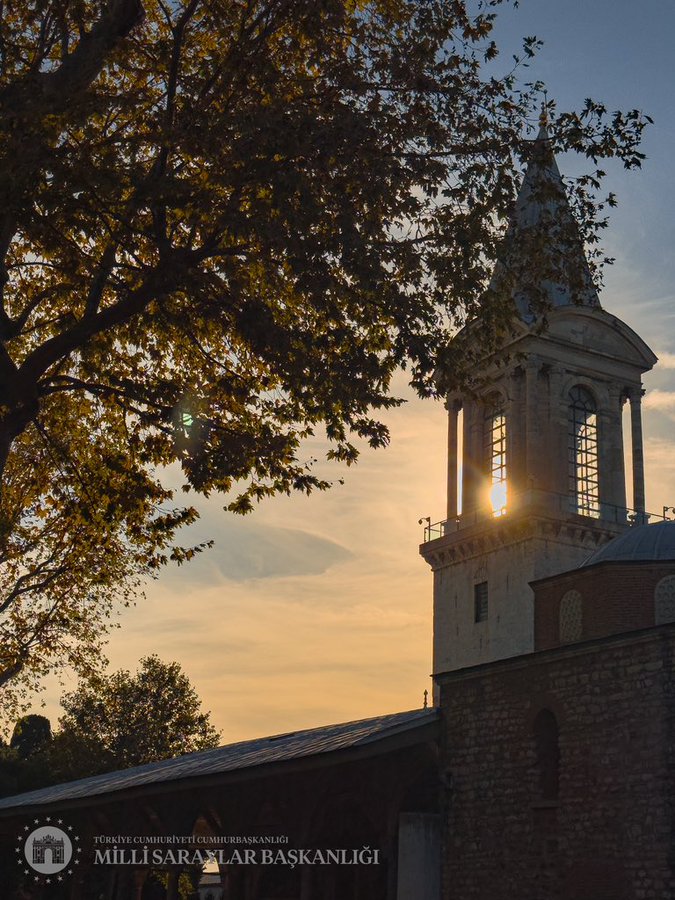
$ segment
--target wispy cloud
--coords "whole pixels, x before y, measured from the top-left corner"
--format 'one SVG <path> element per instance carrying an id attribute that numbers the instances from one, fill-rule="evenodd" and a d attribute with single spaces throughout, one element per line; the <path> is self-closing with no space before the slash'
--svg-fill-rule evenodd
<path id="1" fill-rule="evenodd" d="M 675 369 L 675 354 L 667 351 L 654 351 L 659 359 L 658 366 L 661 369 Z"/>
<path id="2" fill-rule="evenodd" d="M 645 396 L 643 403 L 645 408 L 663 411 L 675 410 L 675 391 L 668 391 L 657 389 L 649 391 Z M 672 359 L 675 360 L 675 354 Z"/>
<path id="3" fill-rule="evenodd" d="M 343 472 L 327 463 L 320 473 L 333 480 L 344 474 L 346 483 L 308 497 L 275 497 L 244 519 L 223 512 L 223 497 L 189 499 L 201 508 L 202 519 L 181 542 L 215 539 L 215 547 L 181 569 L 168 568 L 147 588 L 147 598 L 122 615 L 120 631 L 113 635 L 108 651 L 112 668 L 136 668 L 139 658 L 155 651 L 161 658 L 181 662 L 226 742 L 421 706 L 424 688 L 431 688 L 431 573 L 416 551 L 422 536 L 419 517 L 443 518 L 445 470 L 446 418 L 441 404 L 411 398 L 409 403 L 386 414 L 393 440 L 387 451 L 365 451 L 358 465 Z M 60 690 L 51 688 L 47 713 L 56 722 Z M 312 455 L 320 457 L 322 448 L 312 448 Z"/>

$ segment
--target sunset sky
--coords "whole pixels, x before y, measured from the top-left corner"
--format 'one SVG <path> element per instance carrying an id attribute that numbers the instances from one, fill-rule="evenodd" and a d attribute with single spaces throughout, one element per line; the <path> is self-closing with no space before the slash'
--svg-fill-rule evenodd
<path id="1" fill-rule="evenodd" d="M 365 451 L 357 467 L 347 470 L 325 464 L 321 474 L 346 481 L 326 494 L 269 500 L 245 520 L 222 511 L 223 498 L 197 502 L 204 515 L 185 542 L 213 537 L 216 547 L 188 567 L 168 569 L 146 589 L 147 598 L 121 616 L 121 629 L 112 636 L 108 651 L 112 668 L 135 668 L 140 657 L 154 651 L 165 660 L 178 660 L 192 680 L 226 742 L 421 706 L 431 664 L 431 575 L 416 551 L 423 532 L 417 521 L 425 515 L 437 521 L 444 516 L 445 418 L 442 403 L 416 400 L 407 392 L 410 402 L 386 416 L 393 440 L 387 451 Z M 622 0 L 522 0 L 519 10 L 502 9 L 497 33 L 505 71 L 521 36 L 536 34 L 546 42 L 537 63 L 525 72 L 528 80 L 542 78 L 561 109 L 581 104 L 588 95 L 605 102 L 609 109 L 638 107 L 656 119 L 645 140 L 646 161 L 641 172 L 625 173 L 619 164 L 607 163 L 607 189 L 617 192 L 620 205 L 613 215 L 603 243 L 617 264 L 607 270 L 601 303 L 637 330 L 662 360 L 646 380 L 645 429 L 648 510 L 675 505 L 675 181 L 673 173 L 675 151 L 674 66 L 675 10 L 667 3 L 645 0 L 638 5 Z M 60 688 L 50 682 L 45 713 L 56 723 Z M 307 456 L 320 456 L 325 449 L 319 440 L 307 446 Z M 579 161 L 560 159 L 562 172 L 578 169 Z M 403 376 L 395 387 L 406 392 Z"/>

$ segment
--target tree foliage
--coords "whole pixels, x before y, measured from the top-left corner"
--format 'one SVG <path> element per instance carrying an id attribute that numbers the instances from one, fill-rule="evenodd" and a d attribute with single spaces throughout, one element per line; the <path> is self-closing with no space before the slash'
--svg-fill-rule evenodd
<path id="1" fill-rule="evenodd" d="M 197 549 L 172 547 L 176 530 L 197 514 L 176 506 L 161 473 L 172 462 L 181 465 L 185 484 L 200 492 L 229 491 L 228 509 L 242 513 L 266 495 L 328 487 L 303 457 L 302 439 L 321 426 L 331 442 L 330 458 L 353 462 L 357 437 L 376 447 L 387 444 L 387 430 L 372 413 L 398 403 L 388 392 L 395 368 L 408 366 L 413 386 L 430 394 L 438 352 L 468 318 L 494 315 L 484 293 L 517 185 L 523 138 L 532 132 L 536 87 L 519 87 L 511 61 L 500 77 L 491 33 L 497 0 L 132 0 L 43 0 L 2 5 L 0 24 L 0 476 L 0 684 L 30 685 L 60 663 L 91 673 L 115 603 L 129 601 L 138 580 L 171 557 L 182 561 Z M 593 160 L 617 154 L 627 166 L 637 165 L 643 120 L 637 112 L 611 114 L 590 100 L 579 113 L 559 113 L 551 124 L 558 146 L 575 148 Z M 586 238 L 600 222 L 591 197 L 595 175 L 578 186 Z M 532 56 L 538 42 L 526 39 L 522 59 Z"/>
<path id="2" fill-rule="evenodd" d="M 87 766 L 92 773 L 139 765 L 218 746 L 219 734 L 211 724 L 209 713 L 202 712 L 200 699 L 178 663 L 163 663 L 155 654 L 141 660 L 139 669 L 134 675 L 124 669 L 107 676 L 98 676 L 62 698 L 61 703 L 65 711 L 60 719 L 55 749 L 62 759 L 60 776 L 82 777 L 83 758 L 89 759 Z"/>
<path id="3" fill-rule="evenodd" d="M 44 748 L 52 739 L 50 722 L 46 717 L 35 714 L 30 714 L 20 718 L 15 724 L 9 745 L 11 750 L 15 751 L 21 759 L 25 759 Z"/>
<path id="4" fill-rule="evenodd" d="M 0 797 L 169 758 L 186 753 L 214 748 L 219 744 L 219 734 L 210 722 L 210 714 L 202 712 L 200 699 L 178 663 L 165 663 L 154 655 L 141 660 L 138 671 L 133 674 L 124 670 L 81 683 L 77 689 L 61 698 L 64 712 L 56 732 L 52 734 L 49 720 L 39 715 L 24 716 L 17 723 L 9 746 L 0 745 Z"/>

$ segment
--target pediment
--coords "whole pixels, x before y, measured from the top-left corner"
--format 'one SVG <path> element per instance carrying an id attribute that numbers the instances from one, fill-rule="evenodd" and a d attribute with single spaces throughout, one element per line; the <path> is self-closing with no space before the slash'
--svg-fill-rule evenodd
<path id="1" fill-rule="evenodd" d="M 551 311 L 548 321 L 548 327 L 542 336 L 559 344 L 565 343 L 594 354 L 599 354 L 638 367 L 642 372 L 651 369 L 657 361 L 657 357 L 644 341 L 623 321 L 601 309 L 591 309 L 580 307 L 566 307 Z"/>

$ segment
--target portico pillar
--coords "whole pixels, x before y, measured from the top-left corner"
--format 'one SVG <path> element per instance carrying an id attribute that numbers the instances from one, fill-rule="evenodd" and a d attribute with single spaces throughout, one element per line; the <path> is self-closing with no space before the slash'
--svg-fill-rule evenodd
<path id="1" fill-rule="evenodd" d="M 527 486 L 525 450 L 526 444 L 526 438 L 524 404 L 524 374 L 521 368 L 517 367 L 510 374 L 508 382 L 506 417 L 506 456 L 508 505 L 511 510 L 519 503 L 518 497 Z"/>
<path id="2" fill-rule="evenodd" d="M 642 389 L 632 389 L 629 395 L 631 416 L 632 459 L 633 473 L 633 503 L 637 516 L 636 523 L 641 524 L 646 521 L 645 512 L 644 460 L 641 414 L 641 403 Z"/>
<path id="3" fill-rule="evenodd" d="M 472 399 L 464 402 L 463 429 L 463 473 L 462 477 L 463 515 L 475 512 L 478 505 L 477 498 L 481 478 L 482 446 L 480 446 L 480 434 L 478 430 L 478 416 L 480 412 L 480 408 L 477 402 Z"/>
<path id="4" fill-rule="evenodd" d="M 170 871 L 168 874 L 166 900 L 179 900 L 179 894 L 178 890 L 179 884 L 180 872 L 176 871 Z"/>
<path id="5" fill-rule="evenodd" d="M 134 900 L 142 900 L 143 887 L 148 874 L 147 870 L 134 870 L 134 891 L 133 896 Z"/>
<path id="6" fill-rule="evenodd" d="M 626 493 L 622 423 L 622 401 L 621 390 L 616 383 L 609 386 L 609 407 L 602 417 L 602 427 L 599 435 L 600 445 L 599 471 L 600 479 L 600 496 L 602 517 L 618 523 L 625 522 Z"/>
<path id="7" fill-rule="evenodd" d="M 569 504 L 567 497 L 569 487 L 568 482 L 568 419 L 569 413 L 567 396 L 563 397 L 563 385 L 564 371 L 561 365 L 552 364 L 549 370 L 549 413 L 547 454 L 549 455 L 545 488 L 552 493 L 551 506 L 555 512 L 567 511 Z"/>
<path id="8" fill-rule="evenodd" d="M 526 458 L 527 464 L 525 488 L 540 488 L 541 459 L 542 452 L 541 441 L 541 421 L 542 417 L 541 402 L 539 391 L 539 381 L 540 359 L 533 357 L 527 361 L 525 366 L 526 374 Z"/>
<path id="9" fill-rule="evenodd" d="M 458 480 L 458 415 L 461 408 L 461 401 L 456 398 L 449 398 L 447 403 L 448 415 L 448 460 L 447 483 L 447 519 L 452 520 L 458 516 L 458 492 L 457 488 Z"/>

